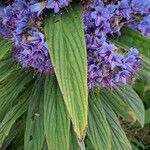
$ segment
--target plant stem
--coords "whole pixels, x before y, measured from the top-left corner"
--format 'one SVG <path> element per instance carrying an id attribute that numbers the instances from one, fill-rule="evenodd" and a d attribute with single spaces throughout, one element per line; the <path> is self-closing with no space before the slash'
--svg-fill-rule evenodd
<path id="1" fill-rule="evenodd" d="M 83 138 L 82 140 L 80 139 L 79 138 L 78 142 L 80 149 L 81 150 L 85 150 L 85 144 Z"/>

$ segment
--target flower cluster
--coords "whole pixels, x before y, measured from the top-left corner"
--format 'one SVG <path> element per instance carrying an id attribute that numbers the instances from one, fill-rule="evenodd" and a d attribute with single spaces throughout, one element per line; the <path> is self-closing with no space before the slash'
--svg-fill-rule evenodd
<path id="1" fill-rule="evenodd" d="M 27 33 L 25 38 L 24 36 L 24 41 L 21 42 L 17 45 L 13 47 L 13 55 L 16 60 L 23 66 L 21 67 L 32 67 L 39 72 L 49 72 L 52 68 L 52 66 L 49 58 L 47 46 L 45 41 L 44 40 L 44 35 L 35 28 L 31 28 Z"/>
<path id="2" fill-rule="evenodd" d="M 133 77 L 139 67 L 140 63 L 140 59 L 138 56 L 138 50 L 134 48 L 130 48 L 129 50 L 125 50 L 119 49 L 113 44 L 107 42 L 107 35 L 114 33 L 120 35 L 120 29 L 125 22 L 132 22 L 135 16 L 134 15 L 140 14 L 145 17 L 147 13 L 148 9 L 142 10 L 137 9 L 135 12 L 132 7 L 136 8 L 133 2 L 131 3 L 127 0 L 123 0 L 119 1 L 115 4 L 111 3 L 107 5 L 100 0 L 94 0 L 94 1 L 87 10 L 86 9 L 83 15 L 84 19 L 84 26 L 88 58 L 88 85 L 90 89 L 94 87 L 100 86 L 107 86 L 111 87 L 116 84 L 126 84 L 127 81 Z M 143 18 L 138 25 L 138 29 L 144 34 L 148 34 L 149 26 L 149 18 L 147 19 Z"/>
<path id="3" fill-rule="evenodd" d="M 1 7 L 0 10 L 0 24 L 1 28 L 0 29 L 0 35 L 1 35 L 6 38 L 10 38 L 13 42 L 14 43 L 12 51 L 13 58 L 23 67 L 26 68 L 31 67 L 38 71 L 39 72 L 47 72 L 51 70 L 52 69 L 52 65 L 51 65 L 46 44 L 44 40 L 44 36 L 38 28 L 38 23 L 40 19 L 36 17 L 38 16 L 42 13 L 41 8 L 42 5 L 40 5 L 40 9 L 37 9 L 37 7 L 34 7 L 38 11 L 34 11 L 33 6 L 38 4 L 37 0 L 26 1 L 22 0 L 15 0 L 12 4 L 5 7 Z"/>
<path id="4" fill-rule="evenodd" d="M 132 48 L 127 51 L 119 53 L 120 49 L 119 51 L 113 44 L 109 44 L 106 42 L 103 43 L 102 42 L 100 48 L 96 49 L 88 49 L 88 85 L 90 89 L 94 87 L 101 86 L 99 85 L 111 87 L 115 85 L 116 84 L 126 84 L 127 81 L 134 75 L 138 68 L 140 64 L 140 58 L 138 57 L 138 53 L 137 49 L 133 48 Z"/>
<path id="5" fill-rule="evenodd" d="M 45 8 L 54 9 L 55 13 L 59 12 L 60 8 L 64 7 L 69 5 L 70 0 L 48 0 L 40 2 L 37 1 L 39 0 L 14 0 L 14 1 L 5 7 L 6 2 L 1 2 L 0 5 L 1 5 L 0 10 L 0 35 L 4 37 L 12 40 L 14 44 L 12 51 L 13 56 L 18 63 L 21 64 L 22 67 L 26 68 L 31 67 L 38 71 L 39 72 L 49 72 L 52 68 L 52 66 L 50 62 L 50 58 L 48 54 L 48 50 L 46 44 L 44 40 L 44 36 L 41 32 L 39 25 L 41 22 L 40 17 L 41 19 L 43 11 Z"/>
<path id="6" fill-rule="evenodd" d="M 131 3 L 131 7 L 133 11 L 133 13 L 136 17 L 137 18 L 132 17 L 137 21 L 132 21 L 129 25 L 135 29 L 139 30 L 142 34 L 143 32 L 143 35 L 148 36 L 150 36 L 150 0 L 132 0 Z"/>
<path id="7" fill-rule="evenodd" d="M 134 48 L 130 48 L 129 50 L 125 50 L 117 48 L 114 44 L 109 43 L 107 40 L 107 34 L 114 34 L 120 35 L 120 29 L 125 23 L 138 30 L 142 32 L 145 36 L 150 36 L 150 0 L 121 0 L 114 2 L 104 2 L 101 0 L 93 0 L 89 6 L 83 13 L 84 27 L 86 43 L 88 60 L 88 81 L 89 89 L 99 86 L 107 86 L 111 87 L 116 84 L 126 84 L 127 81 L 133 77 L 136 72 L 138 68 L 140 63 L 140 59 L 138 56 L 138 50 Z M 52 66 L 48 52 L 47 45 L 42 32 L 42 25 L 43 9 L 50 9 L 54 10 L 54 13 L 58 13 L 61 8 L 68 6 L 71 0 L 47 0 L 43 1 L 33 0 L 14 0 L 9 3 L 0 3 L 0 35 L 4 37 L 12 40 L 14 44 L 13 46 L 12 53 L 13 58 L 24 68 L 33 68 L 39 72 L 48 72 L 52 70 Z"/>
<path id="8" fill-rule="evenodd" d="M 23 0 L 15 0 L 13 4 L 6 7 L 4 7 L 0 8 L 0 27 L 1 25 L 0 31 L 0 35 L 7 38 L 12 38 L 12 40 L 15 40 L 16 36 L 17 36 L 23 33 L 26 28 L 32 24 L 32 22 L 34 22 L 35 17 L 30 11 L 29 6 L 35 3 L 37 1 L 30 1 L 30 3 Z"/>

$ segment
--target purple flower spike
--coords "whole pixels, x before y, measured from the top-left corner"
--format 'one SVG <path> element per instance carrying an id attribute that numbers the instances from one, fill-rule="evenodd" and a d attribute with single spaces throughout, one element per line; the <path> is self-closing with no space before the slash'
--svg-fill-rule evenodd
<path id="1" fill-rule="evenodd" d="M 131 79 L 138 69 L 140 64 L 140 60 L 138 56 L 138 50 L 134 48 L 132 48 L 128 51 L 121 51 L 121 53 L 118 53 L 116 48 L 114 44 L 111 44 L 106 41 L 108 36 L 106 35 L 116 33 L 114 34 L 121 35 L 120 30 L 123 25 L 123 21 L 129 22 L 132 21 L 133 13 L 134 13 L 130 3 L 129 4 L 129 0 L 122 0 L 118 2 L 118 4 L 105 4 L 100 0 L 94 0 L 93 2 L 86 11 L 85 11 L 83 16 L 84 20 L 84 28 L 87 47 L 88 63 L 88 83 L 89 89 L 91 89 L 98 86 L 102 86 L 111 87 L 117 84 L 126 84 L 126 81 L 127 83 L 129 79 Z M 142 26 L 140 27 L 142 31 Z"/>

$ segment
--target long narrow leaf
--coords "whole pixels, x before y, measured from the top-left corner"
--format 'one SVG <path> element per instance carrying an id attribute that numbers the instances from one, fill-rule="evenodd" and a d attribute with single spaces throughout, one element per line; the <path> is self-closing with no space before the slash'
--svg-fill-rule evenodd
<path id="1" fill-rule="evenodd" d="M 69 136 L 70 124 L 70 120 L 64 104 L 63 97 L 59 88 L 59 86 L 55 76 L 53 75 L 48 75 L 46 78 L 45 82 L 44 97 L 44 126 L 46 138 L 47 143 L 49 150 L 54 150 L 52 149 L 59 150 L 69 150 Z"/>
<path id="2" fill-rule="evenodd" d="M 38 77 L 33 88 L 32 94 L 30 98 L 29 108 L 27 116 L 26 127 L 24 141 L 24 149 L 27 150 L 32 150 L 30 149 L 37 150 L 41 150 L 43 145 L 44 139 L 44 79 L 39 77 Z"/>
<path id="3" fill-rule="evenodd" d="M 19 132 L 20 130 L 21 127 L 22 129 L 22 124 L 23 124 L 22 120 L 20 120 L 16 122 L 15 123 L 12 127 L 8 135 L 5 139 L 2 145 L 1 149 L 6 150 L 7 148 L 16 136 Z"/>
<path id="4" fill-rule="evenodd" d="M 51 13 L 45 17 L 44 27 L 47 43 L 48 43 L 49 51 L 52 62 L 60 88 L 68 111 L 73 124 L 74 129 L 78 137 L 81 138 L 87 125 L 88 96 L 87 79 L 87 73 L 86 48 L 84 39 L 84 35 L 81 9 L 79 5 L 72 5 L 72 8 L 66 11 L 61 14 L 56 14 L 55 16 Z"/>
<path id="5" fill-rule="evenodd" d="M 133 124 L 136 120 L 136 116 L 134 112 L 130 107 L 129 105 L 125 103 L 122 99 L 111 91 L 105 88 L 102 88 L 100 92 L 101 96 L 103 96 L 103 97 L 107 103 L 112 109 L 112 110 L 120 116 L 127 120 L 128 121 L 133 122 Z"/>
<path id="6" fill-rule="evenodd" d="M 24 72 L 25 71 L 16 70 L 18 71 L 16 71 L 7 78 L 7 83 L 3 85 L 1 89 L 0 87 L 0 109 L 1 111 L 0 116 L 0 120 L 2 120 L 6 113 L 7 112 L 8 112 L 13 105 L 14 102 L 20 93 L 20 92 L 24 90 L 26 85 L 33 79 L 32 76 L 32 74 Z"/>
<path id="7" fill-rule="evenodd" d="M 12 45 L 10 44 L 12 43 L 4 39 L 0 38 L 0 61 L 2 59 L 11 48 Z"/>
<path id="8" fill-rule="evenodd" d="M 125 133 L 121 127 L 117 117 L 114 112 L 113 112 L 111 107 L 109 107 L 109 106 L 103 97 L 100 97 L 101 101 L 102 99 L 102 104 L 104 108 L 106 115 L 107 121 L 109 125 L 111 133 L 111 144 L 112 148 L 110 149 L 115 150 L 132 150 L 130 143 L 127 138 L 125 134 Z"/>
<path id="9" fill-rule="evenodd" d="M 149 81 L 150 77 L 150 58 L 144 57 L 142 57 L 141 68 L 139 70 L 138 75 L 143 79 L 147 82 L 146 83 L 150 84 L 150 79 Z"/>
<path id="10" fill-rule="evenodd" d="M 89 106 L 90 104 L 89 113 L 89 119 L 88 132 L 88 136 L 95 150 L 111 150 L 111 139 L 109 126 L 107 122 L 105 113 L 102 106 L 101 101 L 96 94 L 92 93 L 90 93 L 89 100 Z"/>
<path id="11" fill-rule="evenodd" d="M 134 112 L 136 116 L 137 119 L 141 125 L 142 127 L 144 124 L 144 120 L 145 112 L 143 104 L 141 100 L 135 91 L 128 85 L 125 86 L 121 87 L 123 86 L 114 87 L 114 88 L 113 92 L 119 96 L 126 104 L 130 106 L 130 107 Z"/>
<path id="12" fill-rule="evenodd" d="M 24 95 L 20 97 L 19 100 L 18 104 L 17 104 L 13 107 L 11 109 L 6 115 L 3 120 L 0 124 L 0 145 L 2 144 L 4 140 L 7 136 L 8 135 L 10 130 L 12 126 L 19 117 L 27 110 L 28 106 L 28 99 L 29 95 L 28 95 L 30 91 L 26 92 L 24 93 L 26 94 L 22 94 Z"/>
<path id="13" fill-rule="evenodd" d="M 121 36 L 117 37 L 111 37 L 110 40 L 120 46 L 124 48 L 130 49 L 128 48 L 134 47 L 138 49 L 139 49 L 140 53 L 149 58 L 150 58 L 150 38 L 145 37 L 137 31 L 134 30 L 128 27 L 123 27 L 121 31 Z"/>
<path id="14" fill-rule="evenodd" d="M 16 136 L 10 144 L 8 150 L 10 148 L 12 150 L 24 150 L 24 136 L 26 121 L 26 114 L 24 114 L 21 118 L 20 117 L 18 121 L 21 121 L 18 134 Z"/>
<path id="15" fill-rule="evenodd" d="M 14 64 L 11 59 L 6 59 L 8 60 L 0 61 L 0 82 L 5 79 L 15 70 L 17 70 L 17 68 Z"/>
<path id="16" fill-rule="evenodd" d="M 80 150 L 78 142 L 76 136 L 72 127 L 70 129 L 70 141 L 69 150 Z"/>

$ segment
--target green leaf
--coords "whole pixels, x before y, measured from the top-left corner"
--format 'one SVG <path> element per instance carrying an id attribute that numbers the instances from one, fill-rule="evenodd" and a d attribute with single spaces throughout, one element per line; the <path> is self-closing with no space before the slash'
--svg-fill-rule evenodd
<path id="1" fill-rule="evenodd" d="M 138 72 L 138 74 L 139 74 L 141 78 L 145 80 L 147 84 L 150 84 L 150 79 L 149 81 L 150 77 L 150 58 L 147 58 L 142 56 L 141 67 Z"/>
<path id="2" fill-rule="evenodd" d="M 41 77 L 39 76 L 36 81 L 34 87 L 33 85 L 33 90 L 30 98 L 29 98 L 30 100 L 28 112 L 27 116 L 26 127 L 24 141 L 24 149 L 27 150 L 32 150 L 30 149 L 37 150 L 41 150 L 43 145 L 44 139 L 44 81 L 43 77 Z"/>
<path id="3" fill-rule="evenodd" d="M 10 144 L 12 141 L 16 136 L 19 132 L 20 128 L 22 128 L 22 120 L 18 120 L 20 121 L 16 121 L 12 127 L 8 135 L 5 139 L 2 145 L 1 149 L 6 150 L 6 149 Z"/>
<path id="4" fill-rule="evenodd" d="M 43 145 L 42 150 L 48 150 L 48 146 L 45 138 Z"/>
<path id="5" fill-rule="evenodd" d="M 148 73 L 149 71 L 149 77 L 150 75 L 150 58 L 142 57 L 142 66 L 143 66 L 142 70 L 145 69 Z"/>
<path id="6" fill-rule="evenodd" d="M 28 106 L 28 102 L 27 100 L 29 96 L 28 97 L 29 92 L 29 90 L 27 93 L 23 94 L 24 95 L 20 97 L 19 100 L 18 104 L 17 104 L 13 107 L 8 112 L 2 121 L 0 125 L 0 145 L 1 145 L 6 137 L 7 137 L 12 126 L 19 117 L 27 110 Z"/>
<path id="7" fill-rule="evenodd" d="M 79 5 L 72 5 L 72 8 L 65 11 L 61 14 L 55 14 L 51 13 L 45 17 L 44 27 L 46 38 L 48 44 L 50 56 L 61 91 L 68 111 L 73 124 L 74 129 L 76 133 L 79 138 L 84 134 L 84 131 L 87 126 L 87 118 L 88 100 L 87 75 L 87 71 L 86 48 L 84 39 L 84 35 L 82 19 L 82 14 L 81 9 Z"/>
<path id="8" fill-rule="evenodd" d="M 71 125 L 70 132 L 70 143 L 69 150 L 80 150 L 78 142 L 76 136 L 72 127 Z"/>
<path id="9" fill-rule="evenodd" d="M 20 121 L 20 123 L 19 132 L 10 144 L 8 148 L 8 149 L 13 150 L 24 150 L 24 136 L 26 121 L 26 112 L 22 117 L 21 115 L 21 119 L 20 117 L 18 121 Z"/>
<path id="10" fill-rule="evenodd" d="M 142 99 L 142 100 L 145 105 L 144 105 L 146 109 L 150 108 L 150 89 L 148 89 L 149 87 L 148 85 L 146 88 L 145 86 L 145 91 L 143 96 Z"/>
<path id="11" fill-rule="evenodd" d="M 7 40 L 0 38 L 0 61 L 2 59 L 11 48 L 12 45 L 11 42 L 10 42 Z"/>
<path id="12" fill-rule="evenodd" d="M 150 58 L 150 38 L 146 37 L 145 37 L 137 31 L 125 26 L 125 28 L 124 26 L 121 30 L 121 36 L 117 37 L 111 37 L 110 40 L 111 41 L 115 43 L 117 45 L 122 47 L 123 48 L 128 49 L 132 47 L 133 47 L 137 48 L 140 52 L 142 54 L 145 56 Z"/>
<path id="13" fill-rule="evenodd" d="M 56 77 L 53 75 L 48 75 L 46 78 L 45 82 L 44 97 L 44 126 L 46 138 L 47 143 L 49 150 L 54 150 L 52 149 L 59 150 L 69 150 L 69 136 L 70 124 L 70 120 L 64 104 L 63 97 L 59 88 L 59 86 Z"/>
<path id="14" fill-rule="evenodd" d="M 86 146 L 86 150 L 94 150 L 94 148 L 89 138 L 88 139 L 88 135 L 85 139 Z"/>
<path id="15" fill-rule="evenodd" d="M 150 125 L 150 108 L 146 110 L 145 115 L 145 124 L 143 125 L 147 126 Z"/>
<path id="16" fill-rule="evenodd" d="M 118 115 L 122 117 L 128 121 L 133 122 L 135 122 L 136 118 L 135 120 L 136 117 L 134 112 L 130 107 L 129 105 L 128 105 L 119 97 L 110 90 L 105 88 L 102 88 L 100 92 L 101 96 L 104 98 L 108 105 L 112 108 L 114 112 L 118 114 Z"/>
<path id="17" fill-rule="evenodd" d="M 129 105 L 134 112 L 136 116 L 135 120 L 136 119 L 137 119 L 141 125 L 142 127 L 144 124 L 144 118 L 145 112 L 143 104 L 141 100 L 137 94 L 133 89 L 133 88 L 128 85 L 124 86 L 118 86 L 114 87 L 114 88 L 113 92 L 117 95 L 128 105 Z"/>
<path id="18" fill-rule="evenodd" d="M 135 150 L 139 150 L 139 148 L 133 144 L 132 145 L 132 149 Z"/>
<path id="19" fill-rule="evenodd" d="M 88 132 L 87 130 L 88 136 L 95 150 L 111 150 L 111 139 L 109 126 L 107 122 L 105 113 L 103 109 L 103 107 L 101 103 L 101 99 L 98 96 L 91 92 L 89 96 L 89 119 Z"/>
<path id="20" fill-rule="evenodd" d="M 145 89 L 145 81 L 142 79 L 137 79 L 139 80 L 135 80 L 135 81 L 132 87 L 133 87 L 133 88 L 137 93 L 140 97 L 140 98 L 144 99 L 141 97 L 143 97 Z"/>
<path id="21" fill-rule="evenodd" d="M 107 103 L 103 97 L 100 97 L 101 101 L 102 99 L 102 104 L 106 114 L 107 121 L 109 125 L 111 133 L 111 146 L 112 144 L 111 149 L 114 150 L 132 150 L 130 143 L 127 138 L 125 134 L 125 133 L 121 127 L 117 117 L 115 114 L 112 110 L 112 109 Z"/>
<path id="22" fill-rule="evenodd" d="M 0 61 L 0 82 L 7 78 L 14 70 L 18 70 L 17 69 L 12 60 L 11 59 L 7 59 L 7 60 Z"/>
<path id="23" fill-rule="evenodd" d="M 32 79 L 32 74 L 24 72 L 25 71 L 16 70 L 18 71 L 13 72 L 9 78 L 8 77 L 6 82 L 2 87 L 1 89 L 0 87 L 0 111 L 1 109 L 0 117 L 0 121 L 2 120 L 5 115 L 11 108 L 14 104 L 13 104 L 16 99 L 17 101 L 17 98 L 21 91 L 22 92 L 25 88 L 25 87 L 33 78 Z"/>

